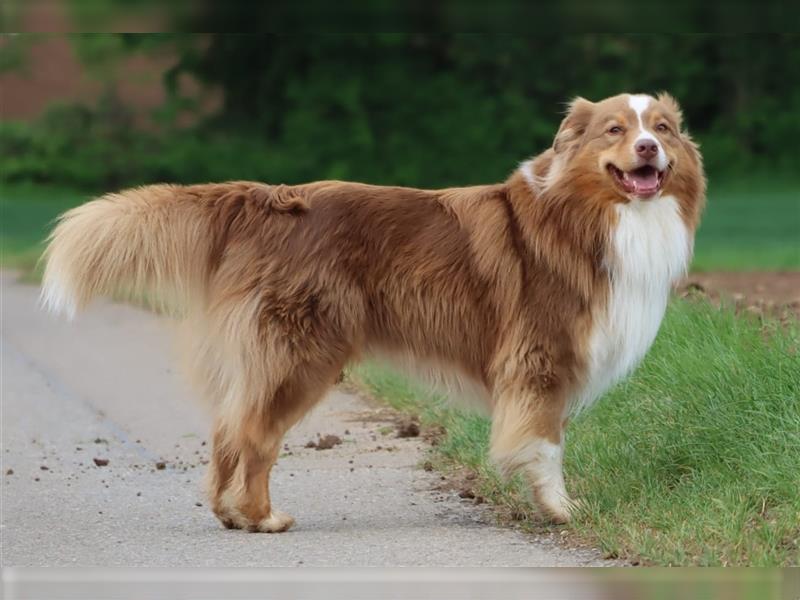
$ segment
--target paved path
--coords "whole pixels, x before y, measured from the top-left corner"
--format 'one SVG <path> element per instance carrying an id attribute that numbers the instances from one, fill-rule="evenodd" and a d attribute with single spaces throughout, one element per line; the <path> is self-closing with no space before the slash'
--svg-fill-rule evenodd
<path id="1" fill-rule="evenodd" d="M 2 276 L 2 565 L 7 566 L 481 566 L 576 566 L 605 564 L 597 552 L 564 550 L 549 540 L 494 526 L 487 508 L 473 506 L 450 492 L 435 491 L 438 475 L 416 468 L 424 449 L 418 440 L 382 436 L 379 409 L 352 395 L 336 390 L 288 436 L 286 450 L 273 473 L 273 501 L 296 518 L 296 527 L 284 534 L 252 534 L 222 529 L 206 505 L 203 489 L 209 420 L 174 369 L 169 321 L 126 305 L 98 301 L 72 324 L 52 318 L 37 309 L 37 288 L 17 283 L 11 273 Z M 330 450 L 318 451 L 304 446 L 319 433 L 340 435 L 345 442 Z M 108 466 L 95 466 L 94 458 L 108 459 Z M 157 461 L 166 461 L 166 469 L 155 469 Z"/>

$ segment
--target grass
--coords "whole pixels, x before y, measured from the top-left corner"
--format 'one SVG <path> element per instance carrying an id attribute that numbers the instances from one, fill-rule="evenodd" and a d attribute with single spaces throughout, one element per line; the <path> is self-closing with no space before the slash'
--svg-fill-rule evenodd
<path id="1" fill-rule="evenodd" d="M 738 317 L 729 309 L 718 310 L 705 302 L 674 301 L 654 346 L 636 375 L 607 394 L 593 409 L 579 416 L 569 427 L 565 465 L 569 490 L 586 502 L 587 510 L 569 527 L 571 532 L 594 543 L 607 553 L 660 565 L 799 565 L 800 559 L 800 338 L 796 322 L 787 327 Z M 452 408 L 443 401 L 383 367 L 367 364 L 353 370 L 354 379 L 396 408 L 420 414 L 423 423 L 443 425 L 447 433 L 433 451 L 439 468 L 467 467 L 478 473 L 478 492 L 505 509 L 505 513 L 537 526 L 521 481 L 502 482 L 486 459 L 490 425 L 487 417 Z"/>
<path id="2" fill-rule="evenodd" d="M 723 177 L 710 179 L 708 205 L 696 241 L 693 270 L 701 271 L 722 270 L 734 271 L 753 270 L 783 270 L 800 268 L 800 180 L 792 180 L 785 177 L 772 178 L 762 175 L 747 178 Z"/>
<path id="3" fill-rule="evenodd" d="M 90 198 L 90 194 L 53 186 L 27 185 L 3 185 L 0 190 L 0 267 L 14 268 L 26 273 L 32 273 L 43 248 L 43 241 L 49 232 L 53 221 L 60 213 Z"/>

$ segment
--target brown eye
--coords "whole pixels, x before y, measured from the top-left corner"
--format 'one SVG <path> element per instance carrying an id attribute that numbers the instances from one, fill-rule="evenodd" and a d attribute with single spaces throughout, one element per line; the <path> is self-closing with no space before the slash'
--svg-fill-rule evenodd
<path id="1" fill-rule="evenodd" d="M 656 130 L 663 133 L 669 131 L 669 126 L 664 123 L 660 123 L 656 126 Z"/>
<path id="2" fill-rule="evenodd" d="M 607 130 L 607 134 L 608 133 L 612 135 L 618 135 L 622 133 L 623 133 L 623 128 L 619 126 L 613 126 Z"/>

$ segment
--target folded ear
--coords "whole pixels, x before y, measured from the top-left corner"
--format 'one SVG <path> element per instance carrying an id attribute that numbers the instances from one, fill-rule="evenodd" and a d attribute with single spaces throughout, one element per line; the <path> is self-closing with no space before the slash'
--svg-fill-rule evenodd
<path id="1" fill-rule="evenodd" d="M 673 113 L 677 121 L 679 129 L 682 125 L 683 116 L 682 111 L 677 101 L 669 94 L 665 92 L 662 92 L 657 95 L 657 101 L 667 107 L 668 110 Z"/>
<path id="2" fill-rule="evenodd" d="M 683 116 L 682 111 L 677 101 L 669 94 L 665 92 L 660 92 L 657 97 L 657 101 L 663 104 L 672 114 L 676 120 L 681 141 L 687 151 L 694 159 L 698 165 L 702 165 L 702 158 L 699 152 L 697 143 L 693 141 L 687 130 L 683 130 Z"/>
<path id="3" fill-rule="evenodd" d="M 567 115 L 562 122 L 553 142 L 553 149 L 556 153 L 560 153 L 573 146 L 579 141 L 585 132 L 588 126 L 594 111 L 595 104 L 581 97 L 577 97 L 570 102 Z"/>

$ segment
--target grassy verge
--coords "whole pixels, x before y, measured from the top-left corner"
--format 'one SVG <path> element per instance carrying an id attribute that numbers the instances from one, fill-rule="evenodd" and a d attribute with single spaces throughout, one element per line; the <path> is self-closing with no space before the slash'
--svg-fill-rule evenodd
<path id="1" fill-rule="evenodd" d="M 585 501 L 588 509 L 569 527 L 572 533 L 593 542 L 608 553 L 661 565 L 800 565 L 800 337 L 796 323 L 787 328 L 738 317 L 731 311 L 716 309 L 704 303 L 677 301 L 671 306 L 657 341 L 641 368 L 625 383 L 614 389 L 593 409 L 580 416 L 569 428 L 565 466 L 570 490 Z M 489 419 L 451 407 L 387 369 L 373 365 L 356 367 L 351 377 L 396 408 L 419 414 L 424 423 L 442 425 L 447 432 L 433 451 L 440 468 L 467 467 L 477 473 L 477 491 L 510 515 L 537 527 L 520 481 L 501 482 L 487 460 Z"/>

